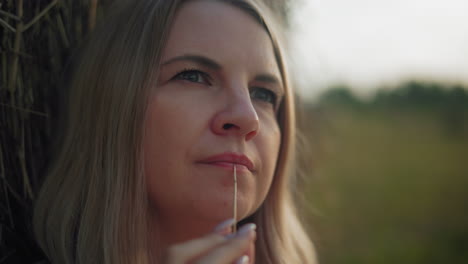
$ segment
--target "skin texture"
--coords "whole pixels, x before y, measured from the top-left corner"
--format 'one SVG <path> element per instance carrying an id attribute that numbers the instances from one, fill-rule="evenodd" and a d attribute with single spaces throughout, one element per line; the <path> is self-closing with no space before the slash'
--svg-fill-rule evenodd
<path id="1" fill-rule="evenodd" d="M 233 152 L 247 156 L 255 166 L 252 171 L 239 167 L 237 172 L 238 186 L 237 215 L 240 220 L 254 213 L 265 199 L 271 184 L 279 151 L 281 134 L 276 118 L 278 105 L 283 94 L 280 75 L 268 34 L 255 20 L 238 8 L 216 1 L 189 1 L 179 10 L 171 27 L 168 41 L 163 51 L 159 79 L 150 96 L 146 115 L 144 143 L 144 164 L 153 224 L 160 226 L 163 245 L 172 245 L 207 235 L 221 221 L 232 217 L 233 193 L 233 174 L 231 168 L 199 163 L 208 157 L 227 152 Z M 202 57 L 216 63 L 216 67 L 193 57 Z M 277 104 L 273 100 L 276 95 Z"/>

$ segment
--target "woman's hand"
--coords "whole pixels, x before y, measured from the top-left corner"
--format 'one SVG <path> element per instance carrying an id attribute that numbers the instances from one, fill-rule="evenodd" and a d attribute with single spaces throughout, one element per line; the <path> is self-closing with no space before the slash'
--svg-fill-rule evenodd
<path id="1" fill-rule="evenodd" d="M 241 264 L 253 263 L 254 259 L 254 242 L 256 237 L 255 224 L 247 224 L 241 227 L 236 234 L 228 234 L 231 226 L 235 220 L 229 220 L 223 222 L 215 228 L 214 232 L 205 236 L 178 244 L 173 245 L 168 248 L 165 259 L 164 264 L 233 264 Z"/>

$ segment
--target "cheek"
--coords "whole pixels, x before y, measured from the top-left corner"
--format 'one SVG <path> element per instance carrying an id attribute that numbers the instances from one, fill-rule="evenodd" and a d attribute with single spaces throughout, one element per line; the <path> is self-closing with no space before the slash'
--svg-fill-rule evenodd
<path id="1" fill-rule="evenodd" d="M 162 155 L 163 151 L 160 150 L 165 150 L 165 152 L 171 149 L 169 144 L 172 140 L 170 136 L 170 131 L 166 131 L 172 126 L 165 117 L 165 111 L 159 107 L 155 105 L 150 105 L 148 109 L 146 114 L 145 127 L 145 132 L 143 144 L 143 148 L 145 157 L 145 167 L 147 175 L 151 175 L 155 174 L 154 169 L 160 166 L 159 162 L 164 163 L 167 161 L 165 159 L 166 155 Z"/>
<path id="2" fill-rule="evenodd" d="M 276 164 L 277 162 L 280 145 L 280 134 L 278 133 L 270 133 L 272 134 L 267 136 L 269 137 L 265 137 L 264 142 L 262 142 L 262 151 L 265 158 L 264 157 L 266 168 L 264 168 L 271 172 L 275 170 Z"/>
<path id="3" fill-rule="evenodd" d="M 183 149 L 181 139 L 181 135 L 173 131 L 180 131 L 181 122 L 175 122 L 177 113 L 170 108 L 163 104 L 152 103 L 147 109 L 145 125 L 145 133 L 143 142 L 144 164 L 144 171 L 147 183 L 147 188 L 149 196 L 151 202 L 158 207 L 166 206 L 167 202 L 171 200 L 167 197 L 173 190 L 173 186 L 178 186 L 178 178 L 172 177 L 162 177 L 165 175 L 172 175 L 177 173 L 173 169 L 178 168 L 177 163 L 180 162 L 181 154 L 177 151 Z"/>
<path id="4" fill-rule="evenodd" d="M 146 114 L 145 127 L 145 133 L 143 142 L 144 164 L 144 171 L 147 182 L 147 188 L 150 200 L 158 209 L 171 208 L 180 198 L 176 194 L 186 193 L 188 186 L 188 170 L 191 163 L 190 154 L 195 145 L 198 140 L 204 124 L 200 120 L 199 112 L 192 110 L 197 108 L 190 105 L 190 101 L 185 99 L 181 96 L 176 96 L 167 92 L 161 92 L 154 99 L 148 107 Z"/>
<path id="5" fill-rule="evenodd" d="M 164 179 L 158 179 L 157 175 L 161 175 L 165 172 L 163 166 L 166 162 L 165 158 L 158 149 L 168 148 L 164 144 L 165 140 L 162 140 L 165 133 L 157 127 L 164 127 L 162 123 L 165 120 L 160 120 L 160 117 L 156 114 L 158 110 L 154 105 L 150 105 L 147 110 L 145 124 L 145 133 L 143 142 L 144 164 L 144 171 L 147 183 L 147 189 L 150 202 L 153 203 L 158 200 L 161 200 L 157 197 L 160 193 L 159 186 L 166 185 L 161 182 Z"/>
<path id="6" fill-rule="evenodd" d="M 274 175 L 278 158 L 279 150 L 280 149 L 281 133 L 277 125 L 275 125 L 268 128 L 267 132 L 258 139 L 260 139 L 258 143 L 260 154 L 262 158 L 262 169 L 263 173 L 260 177 L 261 181 L 257 187 L 257 191 L 261 196 L 262 200 L 264 199 L 269 191 Z"/>
<path id="7" fill-rule="evenodd" d="M 264 161 L 265 166 L 265 170 L 269 171 L 269 175 L 273 175 L 275 170 L 279 152 L 280 148 L 281 138 L 281 131 L 277 122 L 273 115 L 268 115 L 264 117 L 264 121 L 261 128 L 261 132 L 262 134 L 259 138 L 260 142 L 258 144 L 262 156 Z"/>
<path id="8" fill-rule="evenodd" d="M 144 150 L 146 156 L 155 163 L 165 160 L 170 163 L 172 159 L 182 158 L 177 156 L 177 150 L 188 148 L 186 140 L 189 140 L 188 134 L 183 134 L 188 130 L 188 127 L 193 127 L 193 125 L 188 117 L 188 113 L 187 107 L 178 100 L 174 100 L 175 96 L 171 96 L 171 94 L 161 92 L 152 96 L 153 98 L 146 112 Z"/>

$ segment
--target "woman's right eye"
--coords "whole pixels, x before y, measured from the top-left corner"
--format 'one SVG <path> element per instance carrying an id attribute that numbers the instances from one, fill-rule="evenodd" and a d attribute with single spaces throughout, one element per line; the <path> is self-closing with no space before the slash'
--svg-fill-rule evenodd
<path id="1" fill-rule="evenodd" d="M 173 76 L 173 80 L 184 80 L 196 83 L 200 83 L 208 85 L 212 85 L 211 84 L 209 80 L 210 79 L 209 75 L 205 73 L 198 70 L 185 70 Z"/>

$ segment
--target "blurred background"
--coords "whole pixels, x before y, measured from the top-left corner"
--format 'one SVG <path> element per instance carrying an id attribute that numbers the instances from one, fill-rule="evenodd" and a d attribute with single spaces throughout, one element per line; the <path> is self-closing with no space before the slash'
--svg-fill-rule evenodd
<path id="1" fill-rule="evenodd" d="M 468 263 L 468 94 L 466 89 L 468 81 L 468 2 L 463 0 L 392 0 L 303 0 L 290 3 L 288 39 L 294 79 L 305 108 L 302 118 L 303 133 L 311 144 L 305 152 L 303 164 L 311 164 L 306 169 L 306 186 L 304 191 L 307 201 L 307 212 L 321 263 L 327 264 L 454 263 Z"/>
<path id="2" fill-rule="evenodd" d="M 303 138 L 309 143 L 303 146 L 300 158 L 305 176 L 302 192 L 306 202 L 305 215 L 322 264 L 394 264 L 468 263 L 468 18 L 468 2 L 464 0 L 319 0 L 263 0 L 279 14 L 284 24 L 293 79 L 301 106 L 300 122 Z M 69 60 L 99 19 L 104 16 L 113 0 L 0 0 L 0 60 L 0 263 L 39 263 L 43 258 L 32 237 L 30 218 L 32 205 L 48 161 L 61 86 Z"/>

